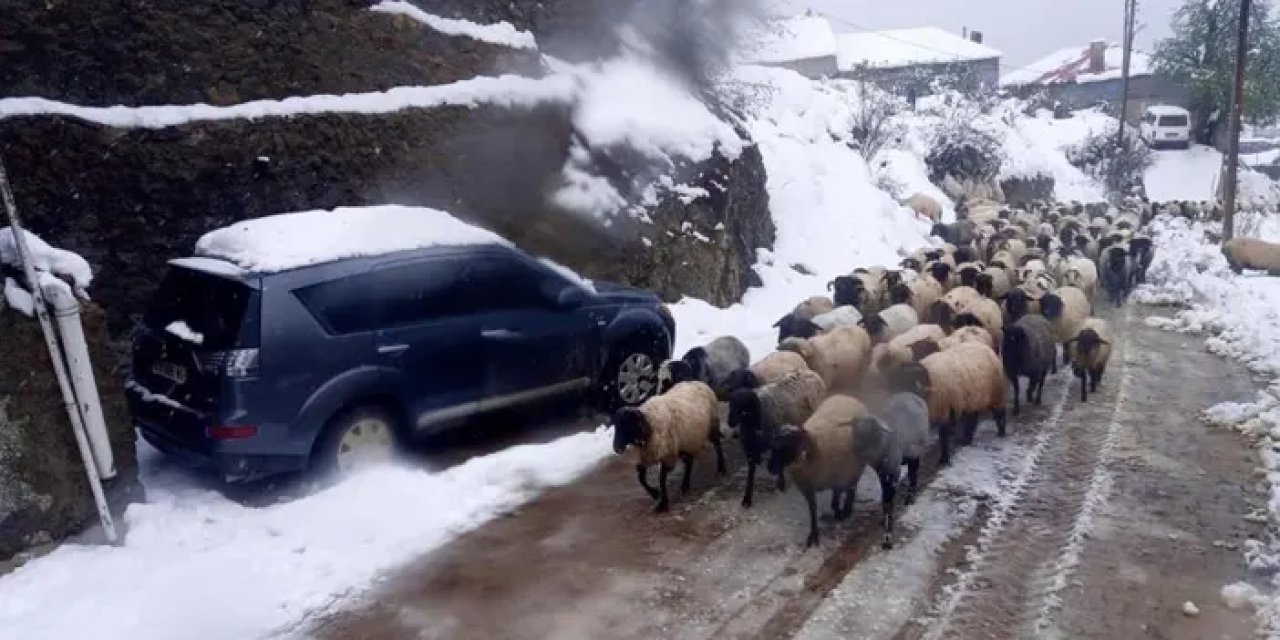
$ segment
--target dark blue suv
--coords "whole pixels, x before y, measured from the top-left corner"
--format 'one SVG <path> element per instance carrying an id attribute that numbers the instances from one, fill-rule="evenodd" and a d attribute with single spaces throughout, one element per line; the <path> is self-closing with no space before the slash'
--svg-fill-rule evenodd
<path id="1" fill-rule="evenodd" d="M 350 258 L 271 273 L 256 273 L 215 258 L 173 260 L 134 343 L 132 376 L 127 386 L 134 421 L 142 436 L 158 449 L 196 465 L 210 467 L 228 481 L 240 481 L 317 466 L 341 469 L 390 452 L 402 438 L 437 432 L 484 413 L 569 394 L 597 391 L 609 405 L 637 404 L 654 392 L 657 364 L 670 356 L 675 334 L 674 319 L 654 294 L 617 285 L 590 284 L 507 245 L 420 248 L 373 257 Z"/>

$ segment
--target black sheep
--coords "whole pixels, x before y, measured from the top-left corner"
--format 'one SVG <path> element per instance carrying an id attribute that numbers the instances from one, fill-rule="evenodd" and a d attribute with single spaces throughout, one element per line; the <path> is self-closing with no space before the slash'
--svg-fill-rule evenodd
<path id="1" fill-rule="evenodd" d="M 1120 307 L 1129 293 L 1130 281 L 1130 262 L 1128 253 L 1122 246 L 1112 246 L 1105 249 L 1102 253 L 1100 278 L 1110 300 L 1115 307 Z"/>
<path id="2" fill-rule="evenodd" d="M 1006 375 L 1013 387 L 1014 415 L 1021 414 L 1020 377 L 1027 377 L 1026 400 L 1041 405 L 1045 381 L 1050 372 L 1056 368 L 1056 349 L 1049 321 L 1043 316 L 1031 314 L 1021 317 L 1014 323 L 1004 327 L 1001 355 Z"/>

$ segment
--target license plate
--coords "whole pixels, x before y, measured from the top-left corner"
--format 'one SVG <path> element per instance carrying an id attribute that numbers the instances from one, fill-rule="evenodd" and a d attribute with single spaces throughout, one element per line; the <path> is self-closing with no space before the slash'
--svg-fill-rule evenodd
<path id="1" fill-rule="evenodd" d="M 157 362 L 152 365 L 152 372 L 156 375 L 166 379 L 177 384 L 182 384 L 186 382 L 187 378 L 187 371 L 185 367 L 175 364 L 167 362 Z"/>

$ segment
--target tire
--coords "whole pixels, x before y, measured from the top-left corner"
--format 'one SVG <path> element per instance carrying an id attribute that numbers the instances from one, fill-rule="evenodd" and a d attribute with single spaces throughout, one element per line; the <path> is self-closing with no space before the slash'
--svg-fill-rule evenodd
<path id="1" fill-rule="evenodd" d="M 657 371 L 666 354 L 655 339 L 645 336 L 641 336 L 623 341 L 611 353 L 602 374 L 600 389 L 605 408 L 610 411 L 629 406 L 637 406 L 653 395 L 657 387 Z"/>
<path id="2" fill-rule="evenodd" d="M 401 443 L 400 432 L 395 416 L 385 408 L 375 405 L 366 405 L 344 411 L 333 418 L 327 423 L 314 448 L 311 463 L 312 470 L 321 474 L 350 475 L 374 465 L 391 461 L 399 451 Z"/>

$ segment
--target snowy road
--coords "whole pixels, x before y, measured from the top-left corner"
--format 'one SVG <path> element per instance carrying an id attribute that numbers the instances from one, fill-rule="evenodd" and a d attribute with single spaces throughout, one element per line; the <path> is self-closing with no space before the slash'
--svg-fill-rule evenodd
<path id="1" fill-rule="evenodd" d="M 316 622 L 310 632 L 321 638 L 539 638 L 638 637 L 703 638 L 849 637 L 870 638 L 1082 637 L 1247 638 L 1254 632 L 1251 618 L 1222 606 L 1217 594 L 1221 586 L 1248 577 L 1238 546 L 1260 528 L 1242 518 L 1262 496 L 1247 485 L 1255 463 L 1245 444 L 1230 432 L 1206 429 L 1197 414 L 1218 401 L 1251 395 L 1254 383 L 1238 366 L 1205 353 L 1197 339 L 1159 332 L 1140 322 L 1147 310 L 1134 308 L 1118 329 L 1123 344 L 1101 392 L 1084 406 L 1064 373 L 1052 382 L 1043 407 L 1028 409 L 1007 440 L 997 441 L 988 423 L 952 467 L 939 474 L 903 518 L 897 549 L 886 553 L 878 548 L 875 483 L 864 477 L 856 519 L 846 527 L 824 522 L 821 549 L 802 551 L 804 511 L 799 495 L 758 491 L 756 508 L 744 512 L 738 505 L 744 474 L 735 463 L 730 480 L 716 483 L 709 464 L 695 470 L 694 495 L 676 502 L 670 516 L 652 516 L 630 470 L 613 463 L 449 544 L 391 578 L 354 609 Z M 1199 617 L 1189 618 L 1180 611 L 1185 601 L 1197 602 Z"/>

